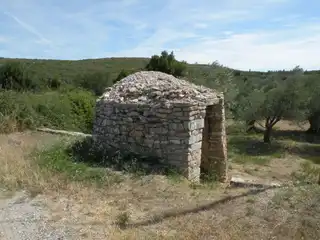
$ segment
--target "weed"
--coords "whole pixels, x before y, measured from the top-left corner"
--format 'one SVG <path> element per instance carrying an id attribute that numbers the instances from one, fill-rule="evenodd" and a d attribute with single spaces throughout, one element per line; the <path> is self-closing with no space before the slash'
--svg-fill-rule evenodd
<path id="1" fill-rule="evenodd" d="M 285 201 L 289 201 L 293 194 L 293 193 L 292 189 L 285 189 L 281 191 L 277 191 L 273 197 L 271 201 L 271 203 L 273 206 L 278 208 L 282 206 Z"/>
<path id="2" fill-rule="evenodd" d="M 239 155 L 232 159 L 232 161 L 241 164 L 253 164 L 262 165 L 266 165 L 270 162 L 271 158 L 267 156 L 250 156 L 242 154 L 243 155 Z"/>
<path id="3" fill-rule="evenodd" d="M 115 224 L 118 225 L 121 229 L 126 227 L 129 223 L 130 219 L 130 213 L 128 211 L 124 211 L 126 212 L 123 212 L 118 215 L 117 215 Z"/>
<path id="4" fill-rule="evenodd" d="M 255 203 L 256 201 L 257 200 L 253 197 L 248 197 L 246 201 L 248 202 L 246 203 Z"/>
<path id="5" fill-rule="evenodd" d="M 250 206 L 247 206 L 246 208 L 247 212 L 246 210 L 246 216 L 251 216 L 255 215 L 256 211 L 255 211 L 254 207 Z"/>
<path id="6" fill-rule="evenodd" d="M 181 174 L 177 170 L 169 168 L 167 171 L 167 176 L 169 180 L 173 183 L 178 183 L 182 181 L 182 179 L 183 179 Z"/>

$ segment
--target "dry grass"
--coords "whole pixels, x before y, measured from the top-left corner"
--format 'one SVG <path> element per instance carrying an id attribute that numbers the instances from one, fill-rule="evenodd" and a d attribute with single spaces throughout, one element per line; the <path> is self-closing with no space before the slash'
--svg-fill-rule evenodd
<path id="1" fill-rule="evenodd" d="M 186 181 L 178 179 L 174 176 L 147 175 L 135 177 L 128 175 L 123 176 L 122 181 L 111 181 L 107 184 L 98 184 L 85 181 L 74 181 L 66 177 L 64 173 L 60 173 L 41 167 L 37 164 L 37 155 L 30 157 L 29 153 L 35 148 L 42 149 L 56 142 L 69 142 L 70 138 L 41 133 L 26 132 L 7 135 L 0 135 L 0 183 L 13 190 L 20 188 L 28 189 L 31 195 L 44 201 L 52 213 L 52 220 L 58 226 L 69 226 L 78 230 L 79 235 L 77 239 L 219 239 L 303 239 L 320 239 L 320 198 L 320 189 L 316 185 L 291 187 L 284 189 L 271 189 L 259 192 L 238 188 L 228 188 L 214 184 L 191 185 Z M 231 163 L 231 174 L 250 177 L 266 181 L 271 179 L 292 184 L 292 173 L 309 173 L 304 175 L 299 175 L 300 180 L 311 176 L 316 165 L 310 161 L 313 171 L 300 163 L 306 162 L 299 155 L 286 154 L 282 156 L 264 153 L 264 157 L 269 156 L 268 161 L 256 163 L 250 158 L 246 163 L 245 159 L 240 163 Z M 286 143 L 293 148 L 298 144 Z M 235 151 L 233 157 L 239 157 Z"/>
<path id="2" fill-rule="evenodd" d="M 33 148 L 37 147 L 41 147 L 42 144 L 48 141 L 52 142 L 51 141 L 55 138 L 51 136 L 47 136 L 47 139 L 39 134 L 33 134 L 28 132 L 26 133 L 19 133 L 7 135 L 0 135 L 0 151 L 1 149 L 0 160 L 1 167 L 0 170 L 0 183 L 9 188 L 14 189 L 18 189 L 22 187 L 29 186 L 33 186 L 36 188 L 40 188 L 44 189 L 47 185 L 46 175 L 51 173 L 43 173 L 37 165 L 26 156 Z"/>

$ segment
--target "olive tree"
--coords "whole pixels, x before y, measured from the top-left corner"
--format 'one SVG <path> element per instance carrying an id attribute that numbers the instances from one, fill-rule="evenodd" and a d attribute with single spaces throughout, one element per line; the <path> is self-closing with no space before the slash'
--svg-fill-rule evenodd
<path id="1" fill-rule="evenodd" d="M 272 129 L 281 119 L 287 118 L 292 119 L 303 119 L 305 116 L 305 112 L 302 95 L 300 94 L 303 89 L 303 85 L 301 79 L 301 75 L 293 72 L 286 81 L 279 80 L 277 74 L 270 75 L 266 84 L 260 88 L 253 88 L 249 94 L 239 94 L 236 111 L 238 119 L 248 121 L 254 119 L 264 119 L 264 128 L 265 126 L 263 141 L 270 144 Z"/>
<path id="2" fill-rule="evenodd" d="M 316 134 L 320 134 L 320 103 L 319 105 L 320 99 L 320 75 L 306 75 L 303 83 L 304 83 L 305 90 L 301 94 L 305 95 L 304 96 L 305 102 L 305 107 L 307 111 L 307 117 L 306 117 L 309 122 L 310 126 L 308 130 L 306 131 L 309 133 Z"/>

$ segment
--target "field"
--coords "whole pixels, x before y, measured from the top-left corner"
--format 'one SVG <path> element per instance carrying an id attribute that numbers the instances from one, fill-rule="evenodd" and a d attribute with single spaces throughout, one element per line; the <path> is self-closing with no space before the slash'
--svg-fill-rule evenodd
<path id="1" fill-rule="evenodd" d="M 6 189 L 6 195 L 2 198 L 10 198 L 11 194 L 26 188 L 28 194 L 28 199 L 45 205 L 50 213 L 46 218 L 56 228 L 66 229 L 74 235 L 68 239 L 218 239 L 320 239 L 320 188 L 316 183 L 318 179 L 320 159 L 320 139 L 306 135 L 304 131 L 308 126 L 298 126 L 285 120 L 277 124 L 271 145 L 262 143 L 262 134 L 245 135 L 241 127 L 234 123 L 228 123 L 228 150 L 230 162 L 230 175 L 252 180 L 257 183 L 263 184 L 274 182 L 282 184 L 281 188 L 257 188 L 245 186 L 224 185 L 208 180 L 198 185 L 187 182 L 174 172 L 170 172 L 165 175 L 146 174 L 137 164 L 131 162 L 117 171 L 110 168 L 106 169 L 88 162 L 75 162 L 76 158 L 75 152 L 66 151 L 69 145 L 82 140 L 76 138 L 29 131 L 18 133 L 0 135 L 0 183 Z"/>

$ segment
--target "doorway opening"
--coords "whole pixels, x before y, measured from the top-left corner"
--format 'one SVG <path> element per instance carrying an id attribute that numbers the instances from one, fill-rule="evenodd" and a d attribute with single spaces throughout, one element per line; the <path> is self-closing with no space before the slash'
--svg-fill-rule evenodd
<path id="1" fill-rule="evenodd" d="M 202 178 L 204 178 L 209 174 L 210 166 L 210 157 L 213 153 L 209 150 L 211 149 L 211 144 L 210 140 L 212 136 L 214 120 L 214 105 L 210 105 L 206 107 L 206 112 L 204 120 L 204 126 L 202 136 L 202 142 L 201 157 L 200 174 Z"/>

